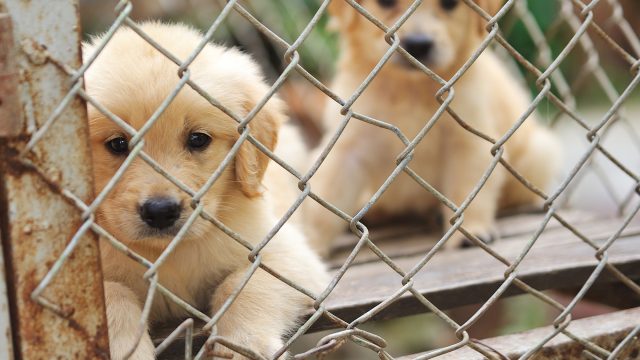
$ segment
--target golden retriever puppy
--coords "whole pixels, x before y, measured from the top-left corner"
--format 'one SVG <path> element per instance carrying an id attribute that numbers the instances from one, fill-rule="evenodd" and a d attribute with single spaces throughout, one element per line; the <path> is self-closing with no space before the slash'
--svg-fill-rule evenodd
<path id="1" fill-rule="evenodd" d="M 392 132 L 352 118 L 332 151 L 311 181 L 312 190 L 351 216 L 355 215 L 380 187 L 396 166 L 396 158 L 406 147 Z M 425 0 L 399 29 L 396 34 L 402 47 L 416 59 L 445 79 L 450 79 L 477 48 L 485 35 L 486 22 L 460 0 Z M 459 207 L 466 199 L 489 165 L 492 158 L 490 143 L 465 130 L 445 112 L 416 148 L 409 167 Z M 454 86 L 455 96 L 450 107 L 470 126 L 496 139 L 502 136 L 526 110 L 530 100 L 526 92 L 493 53 L 488 48 Z M 440 105 L 435 94 L 442 87 L 414 66 L 396 51 L 353 105 L 355 111 L 395 125 L 411 140 L 428 122 Z M 343 0 L 334 0 L 329 7 L 333 25 L 340 34 L 340 58 L 331 88 L 346 100 L 357 89 L 391 46 L 385 42 L 383 32 Z M 558 144 L 548 130 L 539 126 L 532 115 L 507 142 L 504 156 L 521 174 L 538 187 L 546 187 L 557 168 Z M 511 207 L 536 202 L 535 197 L 499 164 L 487 182 L 465 211 L 463 227 L 486 242 L 493 237 L 496 210 L 500 207 Z M 407 213 L 425 214 L 438 205 L 447 219 L 453 215 L 451 211 L 403 171 L 380 198 L 367 215 L 399 215 Z M 333 238 L 346 228 L 346 223 L 311 201 L 307 203 L 307 227 L 313 246 L 323 253 L 327 252 Z M 359 4 L 388 26 L 392 26 L 411 4 L 411 0 L 361 0 Z M 329 100 L 324 113 L 325 139 L 319 148 L 325 146 L 344 118 L 337 103 Z M 492 14 L 499 8 L 500 0 L 477 0 L 479 5 Z M 458 247 L 466 239 L 462 233 L 457 232 L 447 243 L 446 247 Z"/>
<path id="2" fill-rule="evenodd" d="M 216 170 L 239 136 L 236 122 L 212 105 L 189 86 L 185 86 L 144 136 L 144 151 L 172 175 L 196 192 Z M 151 261 L 156 261 L 193 212 L 192 197 L 179 189 L 140 158 L 135 158 L 97 211 L 97 221 L 132 250 Z M 117 31 L 85 75 L 87 94 L 139 131 L 179 82 L 178 67 L 130 29 L 124 28 Z M 248 259 L 249 251 L 210 222 L 198 217 L 182 240 L 168 256 L 158 270 L 159 282 L 190 305 L 214 315 L 241 283 L 251 264 Z M 270 357 L 283 346 L 283 335 L 293 327 L 302 313 L 313 303 L 311 299 L 259 268 L 217 324 L 217 334 L 237 344 L 250 347 L 263 356 Z M 206 211 L 253 245 L 259 243 L 278 221 L 272 213 L 272 201 L 263 190 L 263 177 L 270 160 L 247 140 L 241 147 L 231 163 L 201 200 Z M 134 347 L 143 305 L 149 286 L 143 275 L 147 269 L 103 241 L 101 246 L 111 353 L 112 359 L 121 359 Z M 268 90 L 255 63 L 246 55 L 236 50 L 208 44 L 189 67 L 190 78 L 214 98 L 240 116 L 245 116 Z M 314 292 L 320 292 L 327 281 L 325 269 L 298 229 L 285 224 L 259 254 L 259 260 L 274 271 Z M 123 164 L 130 151 L 129 134 L 90 105 L 89 113 L 96 191 L 101 191 Z M 140 26 L 145 33 L 181 60 L 186 59 L 202 39 L 200 33 L 181 25 L 147 23 Z M 249 124 L 250 131 L 260 142 L 271 149 L 275 148 L 279 126 L 284 120 L 283 103 L 273 97 Z M 190 316 L 184 309 L 156 291 L 149 318 L 151 324 Z M 154 348 L 149 334 L 145 332 L 131 359 L 154 359 Z M 216 348 L 216 356 L 229 356 L 230 349 Z M 86 44 L 85 57 L 95 51 L 95 45 Z M 99 44 L 103 39 L 98 37 L 92 43 Z M 245 358 L 236 354 L 233 359 Z"/>

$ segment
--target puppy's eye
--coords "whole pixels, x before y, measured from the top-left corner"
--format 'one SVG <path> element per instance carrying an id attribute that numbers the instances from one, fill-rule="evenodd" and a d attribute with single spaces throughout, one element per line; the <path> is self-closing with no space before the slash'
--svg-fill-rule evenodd
<path id="1" fill-rule="evenodd" d="M 378 0 L 378 5 L 383 8 L 390 8 L 395 6 L 397 2 L 397 0 Z"/>
<path id="2" fill-rule="evenodd" d="M 113 153 L 119 155 L 123 154 L 127 154 L 129 150 L 128 147 L 128 140 L 125 138 L 121 136 L 109 140 L 106 144 L 107 148 Z"/>
<path id="3" fill-rule="evenodd" d="M 201 132 L 194 132 L 189 134 L 187 141 L 187 145 L 190 149 L 195 150 L 202 150 L 206 148 L 210 143 L 212 139 L 209 135 Z"/>
<path id="4" fill-rule="evenodd" d="M 458 5 L 459 1 L 460 0 L 440 0 L 441 7 L 445 10 L 450 11 L 452 10 Z"/>

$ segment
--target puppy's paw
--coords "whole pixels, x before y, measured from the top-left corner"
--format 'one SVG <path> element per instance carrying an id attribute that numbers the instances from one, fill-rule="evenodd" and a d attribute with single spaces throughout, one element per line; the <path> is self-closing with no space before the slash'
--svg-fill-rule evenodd
<path id="1" fill-rule="evenodd" d="M 484 243 L 489 244 L 495 242 L 499 237 L 498 232 L 492 224 L 488 226 L 479 224 L 473 224 L 467 225 L 463 224 L 462 226 L 471 234 Z M 477 246 L 476 242 L 468 238 L 460 231 L 456 231 L 443 247 L 447 250 Z"/>
<path id="2" fill-rule="evenodd" d="M 104 284 L 105 298 L 107 314 L 109 335 L 109 340 L 111 359 L 116 360 L 128 359 L 133 360 L 151 360 L 155 359 L 155 349 L 152 340 L 146 328 L 142 334 L 140 334 L 140 319 L 142 315 L 142 310 L 137 300 L 136 296 L 130 288 L 120 283 L 106 281 Z"/>
<path id="3" fill-rule="evenodd" d="M 228 347 L 222 344 L 222 341 L 210 345 L 207 351 L 207 359 L 218 360 L 229 359 L 238 360 L 271 359 L 276 352 L 284 345 L 280 338 L 264 338 L 244 336 L 237 334 L 230 336 L 221 335 L 218 337 L 231 342 Z M 250 349 L 252 353 L 243 354 L 241 348 L 232 349 L 234 344 Z M 277 359 L 283 360 L 288 358 L 288 354 L 285 353 Z"/>

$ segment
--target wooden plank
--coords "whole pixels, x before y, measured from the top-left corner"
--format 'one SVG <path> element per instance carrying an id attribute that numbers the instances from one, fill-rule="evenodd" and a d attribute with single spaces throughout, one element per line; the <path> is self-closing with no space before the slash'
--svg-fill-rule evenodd
<path id="1" fill-rule="evenodd" d="M 406 223 L 394 226 L 376 227 L 371 228 L 371 238 L 389 257 L 396 258 L 425 253 L 442 237 L 442 231 L 429 224 L 419 224 L 412 220 Z M 500 237 L 499 241 L 509 240 L 529 235 L 535 231 L 544 217 L 542 213 L 525 213 L 499 218 L 497 226 Z M 587 212 L 580 210 L 561 210 L 560 215 L 569 223 L 581 229 L 584 225 L 594 227 L 602 226 L 607 220 L 600 215 L 592 212 Z M 333 269 L 341 266 L 359 239 L 354 234 L 346 233 L 337 240 L 328 263 Z M 357 257 L 354 263 L 357 264 L 375 261 L 379 260 L 377 256 L 366 247 Z M 544 230 L 548 234 L 558 231 L 566 234 L 566 230 L 557 220 L 552 219 Z"/>
<path id="2" fill-rule="evenodd" d="M 640 308 L 629 309 L 608 314 L 572 321 L 568 327 L 569 331 L 581 338 L 590 340 L 601 347 L 610 351 L 615 348 L 629 332 L 639 324 L 640 314 Z M 498 351 L 510 359 L 517 359 L 554 331 L 552 325 L 520 333 L 482 340 L 481 342 L 489 347 Z M 559 334 L 547 343 L 532 359 L 536 360 L 555 359 L 569 360 L 586 358 L 583 352 L 584 346 L 563 334 Z M 482 360 L 486 358 L 466 346 L 455 351 L 433 358 L 439 360 Z M 636 359 L 640 350 L 640 341 L 636 340 L 627 345 L 617 359 Z M 395 358 L 399 360 L 408 360 L 427 353 L 421 353 Z"/>
<path id="3" fill-rule="evenodd" d="M 640 306 L 640 295 L 622 283 L 608 283 L 595 286 L 586 294 L 585 299 L 617 309 L 628 309 Z M 572 298 L 576 295 L 580 288 L 576 287 L 571 289 L 563 289 L 557 292 Z"/>
<path id="4" fill-rule="evenodd" d="M 506 267 L 479 247 L 437 254 L 414 278 L 414 288 L 442 310 L 486 301 L 501 284 Z M 563 227 L 548 233 L 544 232 L 519 267 L 518 277 L 537 289 L 567 288 L 582 285 L 597 264 L 593 249 Z M 351 266 L 334 291 L 325 302 L 327 309 L 347 322 L 352 321 L 386 299 L 401 287 L 402 277 L 381 261 Z M 625 232 L 634 235 L 618 239 L 609 250 L 609 262 L 632 278 L 640 277 L 640 225 L 636 222 L 629 225 Z M 375 316 L 377 320 L 425 312 L 426 308 L 410 294 L 406 293 Z M 600 245 L 620 227 L 622 219 L 584 224 L 579 229 Z M 525 235 L 515 240 L 498 242 L 493 247 L 499 254 L 512 261 L 519 255 L 531 235 Z M 422 254 L 394 259 L 397 265 L 406 272 L 421 260 Z M 314 325 L 314 331 L 334 327 L 330 322 L 321 319 Z M 615 280 L 606 270 L 597 281 L 604 283 Z M 513 295 L 521 292 L 513 285 L 505 295 Z"/>

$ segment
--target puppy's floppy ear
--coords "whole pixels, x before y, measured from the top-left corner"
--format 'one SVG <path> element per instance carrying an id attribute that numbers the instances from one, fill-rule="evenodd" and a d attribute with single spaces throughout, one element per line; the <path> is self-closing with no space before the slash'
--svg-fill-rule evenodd
<path id="1" fill-rule="evenodd" d="M 359 12 L 344 0 L 332 0 L 328 6 L 328 11 L 330 18 L 327 28 L 334 31 L 344 31 L 354 26 L 360 16 Z M 357 3 L 361 3 L 361 0 L 356 0 Z"/>
<path id="2" fill-rule="evenodd" d="M 242 192 L 248 197 L 254 197 L 261 194 L 261 182 L 269 162 L 270 158 L 262 152 L 255 146 L 247 140 L 241 146 L 235 158 L 235 174 L 236 178 L 240 184 Z M 284 112 L 284 103 L 274 95 L 249 123 L 250 134 L 254 137 L 262 144 L 273 151 L 276 145 L 278 133 L 280 126 L 286 119 Z M 250 112 L 255 106 L 261 97 L 251 94 L 250 99 L 246 101 L 243 105 L 246 114 Z"/>
<path id="3" fill-rule="evenodd" d="M 501 8 L 505 0 L 475 0 L 478 6 L 480 7 L 491 16 L 495 15 Z M 487 23 L 481 16 L 476 13 L 476 17 L 478 22 L 478 30 L 481 35 L 486 35 L 486 30 L 485 28 Z"/>

